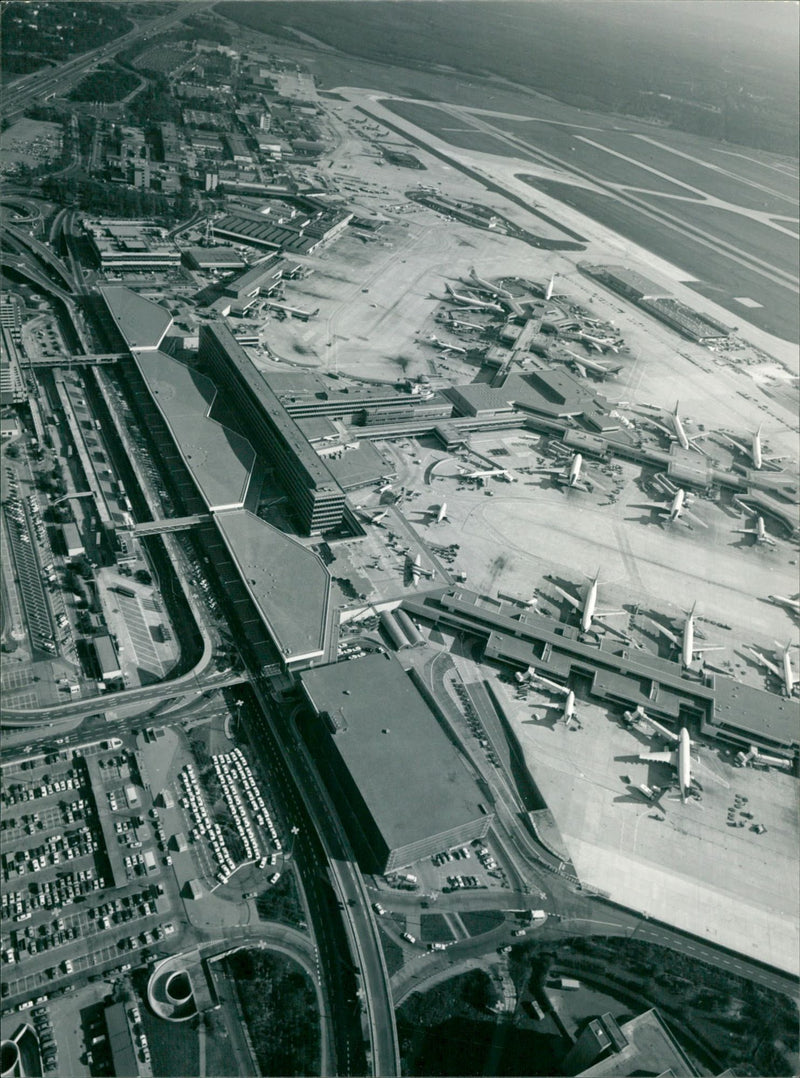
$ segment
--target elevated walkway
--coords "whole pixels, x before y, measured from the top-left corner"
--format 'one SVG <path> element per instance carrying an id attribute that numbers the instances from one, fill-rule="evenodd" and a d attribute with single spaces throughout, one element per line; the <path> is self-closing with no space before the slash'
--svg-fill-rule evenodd
<path id="1" fill-rule="evenodd" d="M 139 523 L 133 526 L 132 531 L 133 535 L 139 537 L 163 534 L 187 530 L 210 522 L 212 518 L 210 514 L 196 514 L 191 516 L 159 519 L 154 521 Z"/>

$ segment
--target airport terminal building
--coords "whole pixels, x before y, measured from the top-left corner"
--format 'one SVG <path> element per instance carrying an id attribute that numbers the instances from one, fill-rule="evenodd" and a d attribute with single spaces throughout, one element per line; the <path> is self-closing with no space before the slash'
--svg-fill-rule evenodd
<path id="1" fill-rule="evenodd" d="M 219 325 L 204 325 L 200 327 L 199 358 L 209 367 L 216 382 L 234 401 L 242 416 L 247 430 L 256 446 L 275 465 L 278 477 L 287 490 L 304 529 L 311 535 L 335 529 L 341 525 L 345 507 L 345 494 L 327 467 L 229 330 Z"/>
<path id="2" fill-rule="evenodd" d="M 486 798 L 465 762 L 448 739 L 419 690 L 394 656 L 380 653 L 307 671 L 299 676 L 303 691 L 314 716 L 306 730 L 307 740 L 346 823 L 363 870 L 371 872 L 390 872 L 433 854 L 485 835 L 493 817 L 482 803 Z"/>

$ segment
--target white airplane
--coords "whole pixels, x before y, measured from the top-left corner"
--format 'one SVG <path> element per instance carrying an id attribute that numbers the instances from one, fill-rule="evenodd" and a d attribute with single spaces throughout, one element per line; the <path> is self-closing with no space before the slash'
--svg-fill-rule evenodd
<path id="1" fill-rule="evenodd" d="M 774 547 L 778 544 L 772 537 L 768 535 L 763 517 L 737 499 L 737 504 L 750 515 L 755 517 L 755 528 L 734 529 L 735 533 L 753 537 L 755 540 L 756 544 L 767 544 Z"/>
<path id="2" fill-rule="evenodd" d="M 578 489 L 589 492 L 597 486 L 604 490 L 603 484 L 593 478 L 587 480 L 580 478 L 583 464 L 583 456 L 579 453 L 575 453 L 571 458 L 568 468 L 536 469 L 540 471 L 554 474 L 555 480 L 571 489 Z"/>
<path id="3" fill-rule="evenodd" d="M 454 328 L 463 327 L 469 329 L 483 332 L 484 327 L 476 323 L 472 323 L 450 317 L 445 323 L 448 328 Z"/>
<path id="4" fill-rule="evenodd" d="M 714 646 L 708 645 L 696 646 L 694 638 L 694 627 L 696 607 L 696 602 L 687 614 L 683 623 L 682 632 L 680 637 L 660 623 L 651 618 L 648 619 L 661 633 L 671 640 L 675 647 L 680 651 L 682 664 L 687 669 L 691 668 L 696 657 L 702 659 L 705 652 L 715 650 L 725 650 L 724 646 Z"/>
<path id="5" fill-rule="evenodd" d="M 747 446 L 738 440 L 721 431 L 721 436 L 736 447 L 746 456 L 750 456 L 755 470 L 761 470 L 765 464 L 772 465 L 777 461 L 787 459 L 783 456 L 764 456 L 761 441 L 761 433 L 762 427 L 760 424 L 758 429 L 750 435 L 750 445 Z M 780 470 L 775 467 L 770 470 Z"/>
<path id="6" fill-rule="evenodd" d="M 448 282 L 445 287 L 447 291 L 454 301 L 463 306 L 471 307 L 477 309 L 488 309 L 503 313 L 504 309 L 500 304 L 488 301 L 484 301 L 470 295 L 466 295 L 456 292 Z"/>
<path id="7" fill-rule="evenodd" d="M 488 470 L 469 472 L 461 472 L 462 478 L 473 480 L 480 480 L 492 477 L 501 477 L 510 483 L 517 480 L 507 469 L 498 468 Z"/>
<path id="8" fill-rule="evenodd" d="M 438 511 L 436 518 L 436 524 L 440 524 L 447 519 L 447 503 L 443 502 Z"/>
<path id="9" fill-rule="evenodd" d="M 593 619 L 624 615 L 626 611 L 610 611 L 600 612 L 596 610 L 597 596 L 599 580 L 599 569 L 594 578 L 590 581 L 582 601 L 580 601 L 557 585 L 552 585 L 566 600 L 578 610 L 581 616 L 581 631 L 587 633 L 593 626 Z"/>
<path id="10" fill-rule="evenodd" d="M 702 435 L 687 436 L 679 411 L 679 402 L 677 402 L 673 412 L 669 414 L 669 418 L 671 425 L 671 429 L 654 420 L 652 421 L 663 430 L 684 449 L 688 450 L 692 449 L 704 455 L 704 451 L 699 448 L 695 443 Z"/>
<path id="11" fill-rule="evenodd" d="M 686 728 L 682 727 L 677 735 L 647 715 L 647 721 L 670 742 L 677 743 L 677 748 L 673 750 L 644 753 L 639 755 L 639 760 L 668 763 L 676 769 L 682 803 L 692 791 L 691 760 L 691 749 L 692 743 Z"/>
<path id="12" fill-rule="evenodd" d="M 580 333 L 579 336 L 581 341 L 594 350 L 603 354 L 606 350 L 610 350 L 617 354 L 619 350 L 618 344 L 609 338 L 600 338 L 584 333 Z"/>
<path id="13" fill-rule="evenodd" d="M 466 348 L 455 344 L 450 344 L 440 340 L 434 335 L 430 335 L 427 339 L 427 343 L 444 352 L 453 352 L 462 354 L 466 354 Z"/>
<path id="14" fill-rule="evenodd" d="M 689 503 L 686 491 L 672 483 L 666 476 L 657 475 L 653 478 L 657 486 L 666 494 L 671 497 L 671 502 L 669 507 L 653 505 L 657 512 L 664 514 L 669 522 L 679 521 L 689 526 L 683 518 L 686 517 L 694 523 L 704 528 L 709 526 L 688 508 Z"/>
<path id="15" fill-rule="evenodd" d="M 544 295 L 545 300 L 549 301 L 552 297 L 554 289 L 555 274 L 551 276 L 551 277 L 546 287 Z"/>
<path id="16" fill-rule="evenodd" d="M 548 692 L 554 693 L 565 697 L 562 718 L 567 726 L 573 718 L 577 718 L 575 711 L 575 696 L 574 691 L 551 680 L 544 676 L 529 671 L 529 680 L 532 686 Z"/>
<path id="17" fill-rule="evenodd" d="M 788 611 L 796 616 L 800 616 L 800 598 L 796 596 L 795 598 L 776 595 L 769 595 L 768 598 L 773 604 L 785 607 Z"/>
<path id="18" fill-rule="evenodd" d="M 780 665 L 768 659 L 761 653 L 750 647 L 746 649 L 783 684 L 783 694 L 788 697 L 792 696 L 797 685 L 797 676 L 793 669 L 789 652 L 794 645 L 791 641 L 784 646 L 776 643 L 778 647 L 781 660 Z"/>
<path id="19" fill-rule="evenodd" d="M 602 379 L 619 373 L 622 369 L 622 364 L 608 365 L 594 360 L 579 356 L 569 349 L 565 348 L 571 359 L 563 359 L 557 356 L 547 357 L 573 366 L 581 377 L 587 377 L 587 372 L 597 375 Z"/>

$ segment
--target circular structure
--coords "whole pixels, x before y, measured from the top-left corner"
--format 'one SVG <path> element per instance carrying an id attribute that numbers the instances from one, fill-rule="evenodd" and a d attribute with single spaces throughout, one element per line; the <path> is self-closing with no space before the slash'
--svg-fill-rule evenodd
<path id="1" fill-rule="evenodd" d="M 0 1043 L 0 1078 L 9 1078 L 22 1074 L 20 1053 L 18 1045 L 12 1040 L 5 1040 Z"/>
<path id="2" fill-rule="evenodd" d="M 191 977 L 187 969 L 177 965 L 175 957 L 167 960 L 153 971 L 148 986 L 148 1001 L 153 1011 L 157 1016 L 170 1021 L 181 1022 L 189 1020 L 198 1013 Z"/>
<path id="3" fill-rule="evenodd" d="M 187 972 L 183 970 L 178 970 L 170 975 L 165 984 L 165 993 L 167 998 L 177 1007 L 184 1005 L 192 998 L 192 986 Z"/>

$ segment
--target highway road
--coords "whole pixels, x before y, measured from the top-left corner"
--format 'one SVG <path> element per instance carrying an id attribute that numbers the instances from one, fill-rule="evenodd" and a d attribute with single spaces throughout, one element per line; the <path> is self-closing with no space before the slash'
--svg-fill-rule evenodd
<path id="1" fill-rule="evenodd" d="M 187 16 L 212 5 L 214 0 L 185 0 L 171 13 L 139 25 L 122 37 L 83 54 L 59 66 L 31 73 L 9 83 L 4 96 L 4 118 L 10 125 L 22 116 L 26 108 L 36 101 L 40 101 L 67 90 L 92 67 L 128 47 L 140 38 L 152 36 L 183 20 Z"/>

